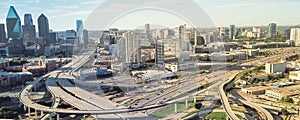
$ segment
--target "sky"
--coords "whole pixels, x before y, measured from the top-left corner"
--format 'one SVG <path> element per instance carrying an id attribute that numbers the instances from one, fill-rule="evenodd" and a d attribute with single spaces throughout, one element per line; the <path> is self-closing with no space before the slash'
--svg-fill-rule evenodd
<path id="1" fill-rule="evenodd" d="M 228 26 L 233 23 L 237 26 L 254 26 L 267 25 L 273 21 L 279 25 L 298 25 L 300 22 L 300 15 L 296 15 L 300 8 L 300 0 L 218 0 L 1 0 L 0 5 L 4 7 L 0 7 L 0 23 L 5 23 L 5 19 L 8 11 L 9 6 L 14 6 L 21 18 L 23 25 L 23 17 L 25 13 L 32 13 L 35 26 L 39 15 L 43 13 L 48 17 L 50 26 L 54 31 L 63 31 L 69 29 L 76 29 L 75 24 L 77 19 L 84 20 L 85 28 L 89 30 L 104 29 L 115 27 L 122 29 L 133 29 L 142 26 L 146 23 L 155 24 L 159 24 L 164 26 L 173 27 L 183 24 L 188 24 L 188 26 Z"/>

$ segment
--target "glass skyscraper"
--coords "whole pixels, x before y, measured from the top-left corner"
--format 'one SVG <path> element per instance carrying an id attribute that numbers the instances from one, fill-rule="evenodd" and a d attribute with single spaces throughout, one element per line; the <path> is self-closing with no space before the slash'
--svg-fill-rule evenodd
<path id="1" fill-rule="evenodd" d="M 268 33 L 269 31 L 268 35 L 270 35 L 267 37 L 272 38 L 276 38 L 277 36 L 277 31 L 276 27 L 277 27 L 276 23 L 270 23 L 269 25 L 269 29 Z"/>
<path id="2" fill-rule="evenodd" d="M 0 43 L 6 43 L 6 39 L 5 26 L 4 24 L 0 24 Z"/>
<path id="3" fill-rule="evenodd" d="M 25 14 L 24 17 L 24 24 L 27 25 L 33 25 L 33 22 L 31 14 Z"/>
<path id="4" fill-rule="evenodd" d="M 14 38 L 12 39 L 16 38 L 19 39 L 17 38 L 22 38 L 21 22 L 20 18 L 15 9 L 13 6 L 10 6 L 7 16 L 6 21 L 7 28 L 7 32 L 8 38 Z"/>
<path id="5" fill-rule="evenodd" d="M 43 14 L 41 14 L 38 18 L 38 23 L 39 37 L 42 38 L 43 38 L 43 40 L 46 45 L 47 46 L 48 46 L 49 32 L 49 25 L 47 17 Z"/>
<path id="6" fill-rule="evenodd" d="M 84 44 L 83 35 L 83 24 L 82 20 L 77 20 L 76 23 L 77 35 L 79 43 L 79 44 L 83 45 L 81 44 Z"/>
<path id="7" fill-rule="evenodd" d="M 36 34 L 35 25 L 33 25 L 33 22 L 31 14 L 25 14 L 24 17 L 24 21 L 25 25 L 22 26 L 23 30 L 23 41 L 25 46 L 29 45 L 28 42 L 35 43 L 36 38 Z"/>

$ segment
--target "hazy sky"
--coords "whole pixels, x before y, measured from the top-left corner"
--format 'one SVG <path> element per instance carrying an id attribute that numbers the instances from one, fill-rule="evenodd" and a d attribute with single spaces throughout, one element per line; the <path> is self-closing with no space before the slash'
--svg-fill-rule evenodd
<path id="1" fill-rule="evenodd" d="M 188 21 L 194 23 L 189 16 L 193 16 L 201 18 L 202 16 L 206 17 L 203 13 L 199 12 L 199 8 L 202 8 L 209 17 L 212 22 L 217 26 L 227 26 L 230 24 L 236 24 L 237 26 L 265 25 L 274 22 L 280 25 L 294 25 L 300 23 L 300 15 L 298 15 L 298 11 L 300 11 L 300 0 L 241 0 L 194 0 L 192 3 L 191 0 L 107 0 L 109 1 L 103 0 L 1 0 L 0 5 L 0 23 L 5 23 L 5 19 L 10 5 L 14 6 L 22 20 L 23 25 L 23 17 L 25 13 L 31 13 L 35 24 L 38 16 L 43 13 L 49 18 L 50 28 L 56 31 L 70 29 L 75 29 L 75 23 L 78 18 L 84 20 L 93 18 L 92 22 L 96 26 L 92 26 L 92 23 L 87 23 L 87 29 L 92 29 L 107 27 L 130 28 L 135 28 L 148 22 L 152 24 L 160 24 L 165 26 L 174 27 L 184 23 Z M 156 9 L 138 10 L 129 11 L 133 8 L 136 9 L 140 6 L 147 7 L 158 7 L 159 5 L 167 7 L 171 12 L 163 12 Z M 98 27 L 98 23 L 103 23 L 103 27 Z M 173 12 L 180 13 L 182 14 L 169 14 Z M 114 21 L 109 23 L 105 22 L 105 20 Z M 186 4 L 188 2 L 195 5 Z M 199 23 L 193 24 L 197 26 Z M 110 18 L 108 19 L 102 19 L 104 18 Z"/>

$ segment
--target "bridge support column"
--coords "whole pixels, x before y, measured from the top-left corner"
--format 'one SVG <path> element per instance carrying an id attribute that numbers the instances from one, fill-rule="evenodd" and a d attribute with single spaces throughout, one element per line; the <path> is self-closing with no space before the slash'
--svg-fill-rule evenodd
<path id="1" fill-rule="evenodd" d="M 42 117 L 44 114 L 42 110 L 40 116 Z"/>
<path id="2" fill-rule="evenodd" d="M 174 106 L 174 112 L 177 113 L 177 103 L 175 103 Z"/>
<path id="3" fill-rule="evenodd" d="M 35 108 L 35 117 L 37 117 L 37 110 Z"/>
<path id="4" fill-rule="evenodd" d="M 145 111 L 145 115 L 149 116 L 148 115 L 148 113 L 146 109 Z"/>
<path id="5" fill-rule="evenodd" d="M 195 95 L 194 97 L 194 103 L 198 102 L 197 101 L 197 99 Z"/>
<path id="6" fill-rule="evenodd" d="M 29 114 L 31 114 L 30 107 L 28 107 L 28 117 L 30 118 L 31 115 Z"/>
<path id="7" fill-rule="evenodd" d="M 56 120 L 59 120 L 60 117 L 58 113 L 57 114 L 56 118 L 57 116 Z"/>
<path id="8" fill-rule="evenodd" d="M 186 99 L 185 102 L 186 108 L 188 108 L 188 99 Z"/>
<path id="9" fill-rule="evenodd" d="M 24 104 L 24 110 L 26 113 L 26 106 Z"/>

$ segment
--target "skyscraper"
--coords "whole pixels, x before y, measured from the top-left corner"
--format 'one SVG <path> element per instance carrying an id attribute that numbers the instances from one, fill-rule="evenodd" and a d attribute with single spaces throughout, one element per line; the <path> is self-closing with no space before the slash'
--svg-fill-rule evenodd
<path id="1" fill-rule="evenodd" d="M 235 25 L 230 25 L 229 28 L 229 39 L 234 39 L 235 37 L 234 33 L 235 35 Z"/>
<path id="2" fill-rule="evenodd" d="M 137 63 L 141 62 L 141 58 L 140 45 L 140 40 L 138 39 L 139 33 L 135 32 L 125 32 L 123 35 L 125 39 L 126 58 L 126 62 L 129 63 Z"/>
<path id="3" fill-rule="evenodd" d="M 23 30 L 23 42 L 25 46 L 26 46 L 28 42 L 36 43 L 35 42 L 36 38 L 36 34 L 35 25 L 33 25 L 33 22 L 31 14 L 25 14 L 24 17 L 24 21 L 25 25 L 22 26 Z"/>
<path id="4" fill-rule="evenodd" d="M 161 40 L 156 40 L 155 53 L 155 62 L 156 66 L 162 69 L 164 68 L 164 42 Z"/>
<path id="5" fill-rule="evenodd" d="M 10 6 L 7 16 L 6 21 L 7 28 L 7 32 L 8 38 L 22 38 L 21 22 L 20 18 L 17 13 L 14 7 L 12 6 Z"/>
<path id="6" fill-rule="evenodd" d="M 270 23 L 269 26 L 268 37 L 271 38 L 276 38 L 277 36 L 277 34 L 276 23 Z"/>
<path id="7" fill-rule="evenodd" d="M 38 25 L 39 37 L 43 38 L 43 40 L 46 46 L 49 46 L 48 42 L 49 36 L 49 25 L 47 17 L 43 14 L 41 14 L 38 18 Z"/>
<path id="8" fill-rule="evenodd" d="M 84 44 L 83 35 L 83 24 L 82 20 L 77 20 L 76 23 L 77 37 L 80 45 L 81 43 L 81 45 Z"/>
<path id="9" fill-rule="evenodd" d="M 87 30 L 83 30 L 83 33 L 84 45 L 87 45 L 89 41 L 88 32 Z"/>
<path id="10" fill-rule="evenodd" d="M 33 22 L 31 14 L 25 14 L 24 17 L 24 24 L 27 25 L 33 25 Z"/>
<path id="11" fill-rule="evenodd" d="M 150 24 L 148 23 L 146 24 L 145 25 L 145 34 L 146 32 L 148 39 L 150 36 Z"/>
<path id="12" fill-rule="evenodd" d="M 4 24 L 0 24 L 0 43 L 6 43 L 6 37 L 5 28 Z"/>

